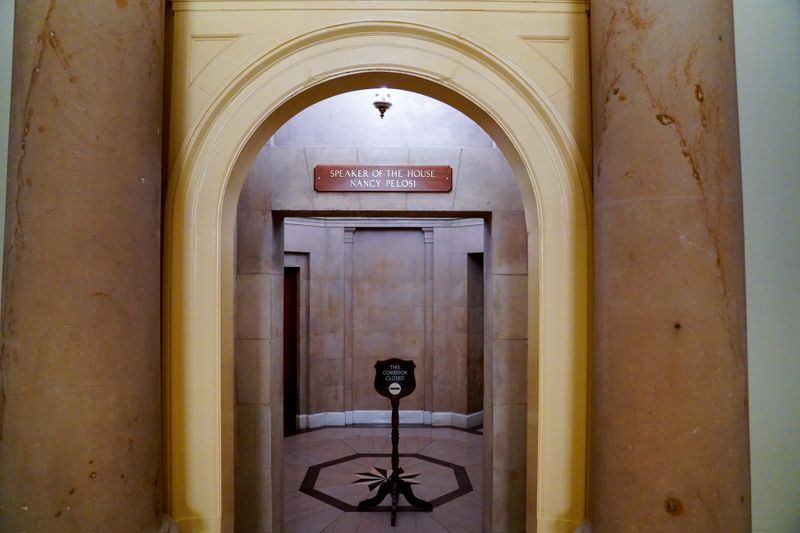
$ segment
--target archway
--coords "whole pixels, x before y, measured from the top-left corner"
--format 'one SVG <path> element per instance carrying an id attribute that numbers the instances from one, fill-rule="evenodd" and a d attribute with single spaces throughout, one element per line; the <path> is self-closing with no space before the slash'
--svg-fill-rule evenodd
<path id="1" fill-rule="evenodd" d="M 536 478 L 527 480 L 536 497 L 527 501 L 527 526 L 542 531 L 571 530 L 584 517 L 585 497 L 586 370 L 588 327 L 588 179 L 573 141 L 549 102 L 536 87 L 503 61 L 464 39 L 436 29 L 398 22 L 344 24 L 303 36 L 267 53 L 259 53 L 215 96 L 176 157 L 169 192 L 166 230 L 165 363 L 168 512 L 187 531 L 228 531 L 232 525 L 232 391 L 233 235 L 237 199 L 244 177 L 257 150 L 286 119 L 309 104 L 341 92 L 386 84 L 435 97 L 464 112 L 492 136 L 515 171 L 525 208 L 528 230 L 529 264 L 539 264 L 539 282 L 528 289 L 529 382 L 539 395 L 528 398 L 528 426 L 538 428 L 538 441 L 528 440 L 528 462 L 537 464 Z"/>

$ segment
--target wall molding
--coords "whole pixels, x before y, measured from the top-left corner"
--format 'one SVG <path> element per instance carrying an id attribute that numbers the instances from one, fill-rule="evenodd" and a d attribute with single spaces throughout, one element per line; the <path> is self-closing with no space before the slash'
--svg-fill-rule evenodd
<path id="1" fill-rule="evenodd" d="M 461 227 L 481 225 L 485 222 L 483 218 L 471 217 L 443 217 L 431 218 L 409 217 L 386 217 L 382 216 L 362 217 L 304 217 L 288 216 L 283 218 L 284 225 L 291 225 L 331 228 L 342 227 L 355 229 L 362 228 L 406 228 L 423 229 L 437 227 Z"/>

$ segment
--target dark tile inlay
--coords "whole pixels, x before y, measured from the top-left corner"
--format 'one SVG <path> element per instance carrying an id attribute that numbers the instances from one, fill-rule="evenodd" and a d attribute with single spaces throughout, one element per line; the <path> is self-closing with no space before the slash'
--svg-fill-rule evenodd
<path id="1" fill-rule="evenodd" d="M 315 486 L 322 470 L 326 468 L 366 457 L 391 457 L 390 453 L 356 453 L 314 465 L 309 467 L 299 489 L 303 493 L 345 512 L 358 512 L 357 506 L 350 504 L 319 490 Z M 471 492 L 473 488 L 466 470 L 463 466 L 420 454 L 400 454 L 400 457 L 413 458 L 452 469 L 458 487 L 431 500 L 431 504 L 435 508 Z M 410 512 L 423 512 L 414 507 L 405 505 L 397 507 L 399 511 Z M 362 512 L 380 511 L 384 512 L 391 511 L 391 506 L 378 506 Z"/>

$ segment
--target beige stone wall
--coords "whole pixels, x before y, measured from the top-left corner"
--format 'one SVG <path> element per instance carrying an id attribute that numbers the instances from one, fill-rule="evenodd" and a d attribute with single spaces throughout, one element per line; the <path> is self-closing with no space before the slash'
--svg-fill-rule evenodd
<path id="1" fill-rule="evenodd" d="M 458 111 L 429 97 L 403 91 L 393 91 L 395 105 L 382 121 L 371 104 L 371 91 L 355 91 L 324 100 L 300 112 L 277 131 L 254 161 L 240 197 L 239 209 L 268 208 L 277 211 L 395 212 L 400 210 L 420 213 L 433 212 L 491 212 L 522 211 L 522 201 L 511 168 L 491 138 L 475 123 Z M 453 170 L 453 190 L 447 193 L 315 193 L 313 187 L 313 169 L 317 164 L 426 164 L 449 165 Z"/>
<path id="2" fill-rule="evenodd" d="M 307 379 L 307 385 L 300 388 L 300 414 L 316 413 L 330 411 L 343 411 L 345 389 L 344 382 L 345 295 L 344 284 L 345 265 L 344 250 L 345 246 L 344 227 L 327 227 L 323 224 L 308 225 L 287 223 L 285 227 L 284 243 L 286 252 L 296 252 L 288 255 L 285 263 L 290 265 L 291 257 L 306 256 L 308 265 L 308 288 L 306 293 L 300 295 L 300 306 L 307 309 L 308 317 L 306 326 L 300 325 L 298 352 L 302 379 Z"/>
<path id="3" fill-rule="evenodd" d="M 496 286 L 499 291 L 487 319 L 496 311 L 502 317 L 485 351 L 489 357 L 497 345 L 504 367 L 489 375 L 502 383 L 500 405 L 525 406 L 525 385 L 514 386 L 514 392 L 505 391 L 510 376 L 522 376 L 525 370 L 527 326 L 526 311 L 527 256 L 521 200 L 509 166 L 488 135 L 460 112 L 428 97 L 402 91 L 392 91 L 394 106 L 382 121 L 371 105 L 371 91 L 356 91 L 325 100 L 299 113 L 281 128 L 258 155 L 240 198 L 238 256 L 257 259 L 266 240 L 258 228 L 270 210 L 292 212 L 352 213 L 380 215 L 400 210 L 422 213 L 484 213 L 493 221 L 489 226 L 498 254 L 490 260 L 487 289 Z M 345 246 L 342 228 L 329 228 L 324 232 L 306 230 L 305 238 L 297 234 L 302 230 L 293 225 L 287 234 L 288 250 L 310 253 L 309 392 L 308 413 L 377 408 L 367 392 L 360 401 L 346 400 L 345 373 L 363 379 L 373 370 L 357 362 L 354 373 L 344 370 L 345 335 L 343 323 Z M 483 242 L 464 228 L 436 227 L 433 232 L 432 281 L 436 282 L 431 316 L 433 361 L 430 370 L 424 364 L 417 370 L 419 376 L 432 375 L 435 384 L 425 407 L 412 398 L 408 408 L 467 413 L 467 253 L 484 249 L 468 242 Z M 313 166 L 327 163 L 358 164 L 451 164 L 455 185 L 451 193 L 317 193 L 313 192 Z M 355 335 L 351 342 L 356 357 L 379 348 L 376 344 L 361 347 L 372 335 Z M 444 375 L 455 364 L 460 382 L 438 381 L 436 375 Z M 356 306 L 353 310 L 356 332 L 362 310 Z M 260 292 L 245 290 L 255 299 Z M 355 291 L 355 298 L 364 297 L 363 291 Z M 520 410 L 518 423 L 524 421 L 524 412 Z M 378 351 L 394 348 L 387 344 Z"/>
<path id="4" fill-rule="evenodd" d="M 234 313 L 234 339 L 235 367 L 234 404 L 235 450 L 234 454 L 235 510 L 237 528 L 245 531 L 280 530 L 282 518 L 281 492 L 272 488 L 281 486 L 282 436 L 283 405 L 282 400 L 282 377 L 283 311 L 282 306 L 283 272 L 283 229 L 280 220 L 276 223 L 268 210 L 243 210 L 238 213 L 236 238 L 236 287 Z"/>
<path id="5" fill-rule="evenodd" d="M 464 413 L 476 412 L 483 410 L 483 388 L 477 393 L 481 400 L 474 411 L 468 410 L 467 402 L 470 392 L 468 385 L 468 271 L 467 254 L 484 252 L 484 224 L 454 224 L 449 226 L 435 227 L 433 233 L 433 376 L 433 411 Z"/>
<path id="6" fill-rule="evenodd" d="M 481 293 L 472 298 L 480 305 L 473 313 L 473 321 L 478 320 L 476 344 L 481 361 L 473 364 L 482 374 L 472 381 L 478 389 L 470 391 L 468 385 L 468 274 L 466 266 L 468 253 L 483 252 L 484 222 L 480 219 L 370 219 L 366 228 L 356 219 L 290 219 L 285 220 L 284 246 L 287 253 L 286 265 L 296 265 L 298 257 L 309 257 L 308 292 L 300 307 L 308 306 L 308 326 L 300 328 L 301 366 L 308 368 L 308 387 L 302 387 L 305 376 L 301 371 L 301 414 L 366 410 L 387 410 L 388 403 L 373 391 L 374 363 L 377 359 L 392 357 L 410 358 L 416 362 L 417 392 L 402 403 L 403 410 L 467 414 L 483 410 L 483 282 L 481 270 L 477 287 Z M 469 396 L 476 398 L 470 410 L 466 405 Z"/>
<path id="7" fill-rule="evenodd" d="M 425 245 L 423 232 L 416 229 L 359 229 L 353 233 L 353 299 L 352 320 L 353 342 L 353 409 L 387 409 L 386 399 L 376 394 L 373 385 L 375 374 L 375 360 L 396 357 L 413 361 L 416 365 L 415 374 L 419 391 L 403 400 L 403 409 L 424 409 L 426 384 L 431 378 L 426 370 L 425 359 Z"/>

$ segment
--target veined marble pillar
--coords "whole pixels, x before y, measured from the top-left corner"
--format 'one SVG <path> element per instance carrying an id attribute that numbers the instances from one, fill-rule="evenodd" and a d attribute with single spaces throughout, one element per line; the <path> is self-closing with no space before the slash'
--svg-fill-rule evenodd
<path id="1" fill-rule="evenodd" d="M 160 246 L 163 40 L 164 6 L 162 1 L 99 0 L 76 2 L 29 0 L 16 2 L 4 283 L 0 457 L 0 531 L 156 531 L 160 528 L 162 494 L 160 409 Z"/>
<path id="2" fill-rule="evenodd" d="M 750 512 L 741 189 L 733 44 L 732 8 L 730 0 L 596 0 L 591 10 L 594 114 L 595 249 L 595 313 L 592 424 L 591 429 L 590 516 L 595 532 L 635 531 L 750 531 Z"/>

